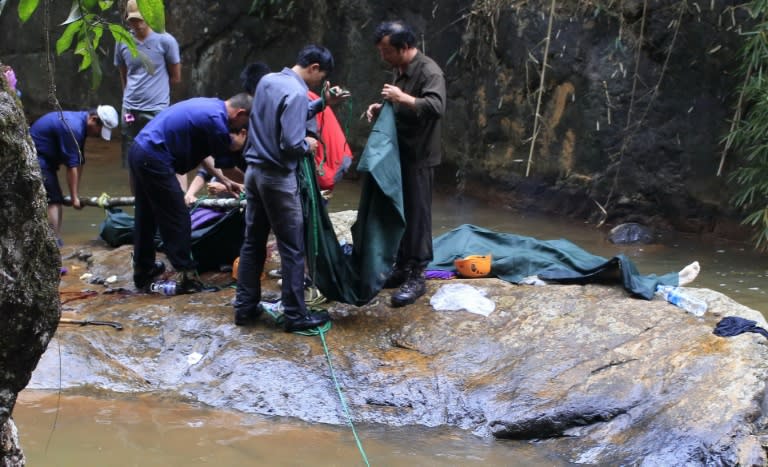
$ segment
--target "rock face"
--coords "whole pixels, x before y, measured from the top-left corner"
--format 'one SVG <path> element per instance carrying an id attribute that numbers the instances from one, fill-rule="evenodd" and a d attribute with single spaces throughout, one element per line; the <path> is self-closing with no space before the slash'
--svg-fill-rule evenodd
<path id="1" fill-rule="evenodd" d="M 722 136 L 727 132 L 738 85 L 738 52 L 743 40 L 738 31 L 749 28 L 747 11 L 720 0 L 693 9 L 685 2 L 649 2 L 644 13 L 642 3 L 635 1 L 596 5 L 575 1 L 558 2 L 549 36 L 549 2 L 518 2 L 454 0 L 436 2 L 345 0 L 253 2 L 249 0 L 218 2 L 194 0 L 166 3 L 167 29 L 178 38 L 182 51 L 183 84 L 173 92 L 176 100 L 199 95 L 227 97 L 240 89 L 237 75 L 246 63 L 263 59 L 275 70 L 292 65 L 296 51 L 307 42 L 321 42 L 333 50 L 338 65 L 330 78 L 353 91 L 350 107 L 337 109 L 343 123 L 348 124 L 353 150 L 360 151 L 371 128 L 358 117 L 368 104 L 379 99 L 381 85 L 391 79 L 371 41 L 376 22 L 400 15 L 418 30 L 419 47 L 445 68 L 449 99 L 445 125 L 445 170 L 437 180 L 457 189 L 513 206 L 617 224 L 632 221 L 651 226 L 695 232 L 723 232 L 728 224 L 730 194 L 724 177 L 716 177 Z M 0 55 L 17 70 L 26 110 L 32 118 L 48 110 L 42 12 L 22 27 L 8 8 L 0 18 Z M 104 83 L 98 91 L 89 90 L 88 79 L 75 72 L 80 61 L 70 53 L 56 60 L 57 95 L 66 109 L 100 103 L 121 104 L 119 79 L 112 62 L 112 38 L 104 38 Z M 66 1 L 51 4 L 53 24 L 66 17 L 70 6 Z M 536 141 L 531 152 L 540 82 L 543 86 Z M 729 154 L 726 167 L 739 165 L 735 156 Z M 546 74 L 541 80 L 547 38 Z M 51 32 L 51 44 L 58 37 L 59 29 Z M 530 177 L 524 176 L 531 157 Z M 595 201 L 606 210 L 604 218 Z M 120 20 L 116 13 L 107 19 Z"/>
<path id="2" fill-rule="evenodd" d="M 0 320 L 3 324 L 0 328 L 0 465 L 7 466 L 24 465 L 24 456 L 18 446 L 18 437 L 11 416 L 18 392 L 25 387 L 39 359 L 56 329 L 60 314 L 58 296 L 59 271 L 60 261 L 59 254 L 47 223 L 45 196 L 35 152 L 23 114 L 14 94 L 9 93 L 5 80 L 0 78 L 0 211 L 3 220 L 0 224 Z"/>
<path id="3" fill-rule="evenodd" d="M 632 244 L 636 243 L 649 244 L 655 241 L 653 230 L 641 224 L 635 223 L 623 223 L 611 229 L 608 236 L 608 240 L 612 243 L 617 244 Z"/>
<path id="4" fill-rule="evenodd" d="M 758 439 L 765 429 L 765 382 L 768 375 L 768 347 L 760 334 L 746 334 L 724 339 L 711 333 L 722 315 L 739 315 L 767 326 L 760 314 L 708 289 L 690 289 L 709 304 L 709 312 L 699 319 L 665 302 L 630 298 L 618 285 L 520 287 L 491 278 L 460 281 L 485 291 L 497 308 L 488 318 L 466 312 L 434 312 L 428 300 L 446 282 L 428 281 L 428 294 L 410 307 L 391 309 L 386 292 L 364 307 L 325 303 L 333 318 L 333 327 L 325 336 L 335 370 L 355 421 L 394 425 L 455 426 L 483 436 L 532 440 L 568 462 L 608 465 L 764 465 L 767 459 Z M 57 354 L 45 353 L 29 387 L 47 389 L 62 387 L 68 392 L 111 391 L 123 393 L 159 392 L 220 408 L 334 424 L 346 424 L 320 338 L 285 334 L 268 315 L 251 327 L 235 327 L 230 303 L 234 290 L 188 296 L 133 295 L 119 289 L 130 284 L 130 246 L 108 251 L 95 246 L 87 253 L 79 252 L 64 261 L 72 272 L 62 287 L 65 317 L 117 321 L 126 328 L 122 331 L 100 326 L 61 326 L 55 338 L 65 360 L 60 369 Z M 83 283 L 76 277 L 87 270 L 97 279 L 117 275 L 111 289 Z M 223 284 L 231 280 L 224 273 L 205 276 L 206 281 Z M 277 292 L 276 280 L 264 279 L 265 290 Z"/>

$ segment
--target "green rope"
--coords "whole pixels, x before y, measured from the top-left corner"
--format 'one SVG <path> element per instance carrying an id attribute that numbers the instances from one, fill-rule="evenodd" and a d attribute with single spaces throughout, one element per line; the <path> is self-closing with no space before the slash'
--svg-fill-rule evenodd
<path id="1" fill-rule="evenodd" d="M 319 327 L 305 331 L 294 332 L 297 334 L 308 336 L 312 336 L 319 335 L 321 339 L 331 375 L 337 391 L 343 409 L 361 455 L 367 467 L 371 466 L 354 425 L 349 408 L 344 397 L 340 384 L 336 376 L 332 362 L 331 357 L 325 337 L 325 333 L 331 328 L 331 322 L 329 321 Z"/>
<path id="2" fill-rule="evenodd" d="M 315 178 L 313 170 L 314 161 L 306 157 L 302 159 L 302 168 L 305 188 L 307 192 L 309 204 L 308 213 L 308 221 L 309 225 L 307 227 L 311 233 L 310 250 L 307 255 L 310 260 L 309 269 L 311 273 L 310 275 L 314 285 L 314 277 L 316 270 L 316 261 L 319 254 L 319 230 L 318 207 L 318 201 L 315 191 Z"/>

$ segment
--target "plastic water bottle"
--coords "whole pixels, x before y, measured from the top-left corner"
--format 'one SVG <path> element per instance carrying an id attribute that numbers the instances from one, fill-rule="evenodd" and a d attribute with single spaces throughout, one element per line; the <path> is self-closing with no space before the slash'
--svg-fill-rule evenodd
<path id="1" fill-rule="evenodd" d="M 171 296 L 176 294 L 176 282 L 172 280 L 163 281 L 152 283 L 150 286 L 150 291 L 154 293 L 159 293 L 164 295 Z"/>
<path id="2" fill-rule="evenodd" d="M 661 285 L 658 285 L 656 289 L 656 294 L 659 295 L 670 303 L 696 316 L 703 316 L 706 311 L 708 306 L 706 302 L 691 296 L 678 287 Z"/>

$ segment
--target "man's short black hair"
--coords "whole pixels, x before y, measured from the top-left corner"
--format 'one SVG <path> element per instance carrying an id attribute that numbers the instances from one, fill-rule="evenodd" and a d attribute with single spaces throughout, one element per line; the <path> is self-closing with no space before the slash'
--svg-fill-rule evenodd
<path id="1" fill-rule="evenodd" d="M 334 60 L 332 54 L 327 48 L 315 44 L 311 44 L 304 47 L 298 54 L 296 62 L 300 66 L 305 68 L 314 63 L 318 63 L 321 71 L 324 71 L 328 73 L 332 72 L 334 65 Z"/>
<path id="2" fill-rule="evenodd" d="M 271 72 L 270 67 L 263 62 L 258 61 L 248 65 L 241 71 L 240 76 L 241 84 L 243 91 L 251 95 L 254 95 L 257 86 L 261 78 L 265 75 Z"/>
<path id="3" fill-rule="evenodd" d="M 228 99 L 230 106 L 236 109 L 244 109 L 248 115 L 250 114 L 253 98 L 250 94 L 244 92 L 236 94 Z"/>
<path id="4" fill-rule="evenodd" d="M 386 21 L 379 24 L 376 28 L 374 34 L 374 44 L 378 44 L 382 41 L 384 37 L 389 36 L 389 44 L 399 50 L 416 46 L 416 38 L 412 29 L 404 22 L 400 20 Z"/>

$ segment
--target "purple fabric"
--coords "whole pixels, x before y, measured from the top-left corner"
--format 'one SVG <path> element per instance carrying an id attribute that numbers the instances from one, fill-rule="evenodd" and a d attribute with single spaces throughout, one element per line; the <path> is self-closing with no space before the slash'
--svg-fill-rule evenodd
<path id="1" fill-rule="evenodd" d="M 191 228 L 194 230 L 211 224 L 226 214 L 222 211 L 221 211 L 203 207 L 199 207 L 191 213 Z"/>
<path id="2" fill-rule="evenodd" d="M 443 270 L 425 270 L 425 279 L 432 280 L 432 279 L 443 280 L 448 280 L 457 277 L 455 273 L 451 271 Z"/>

